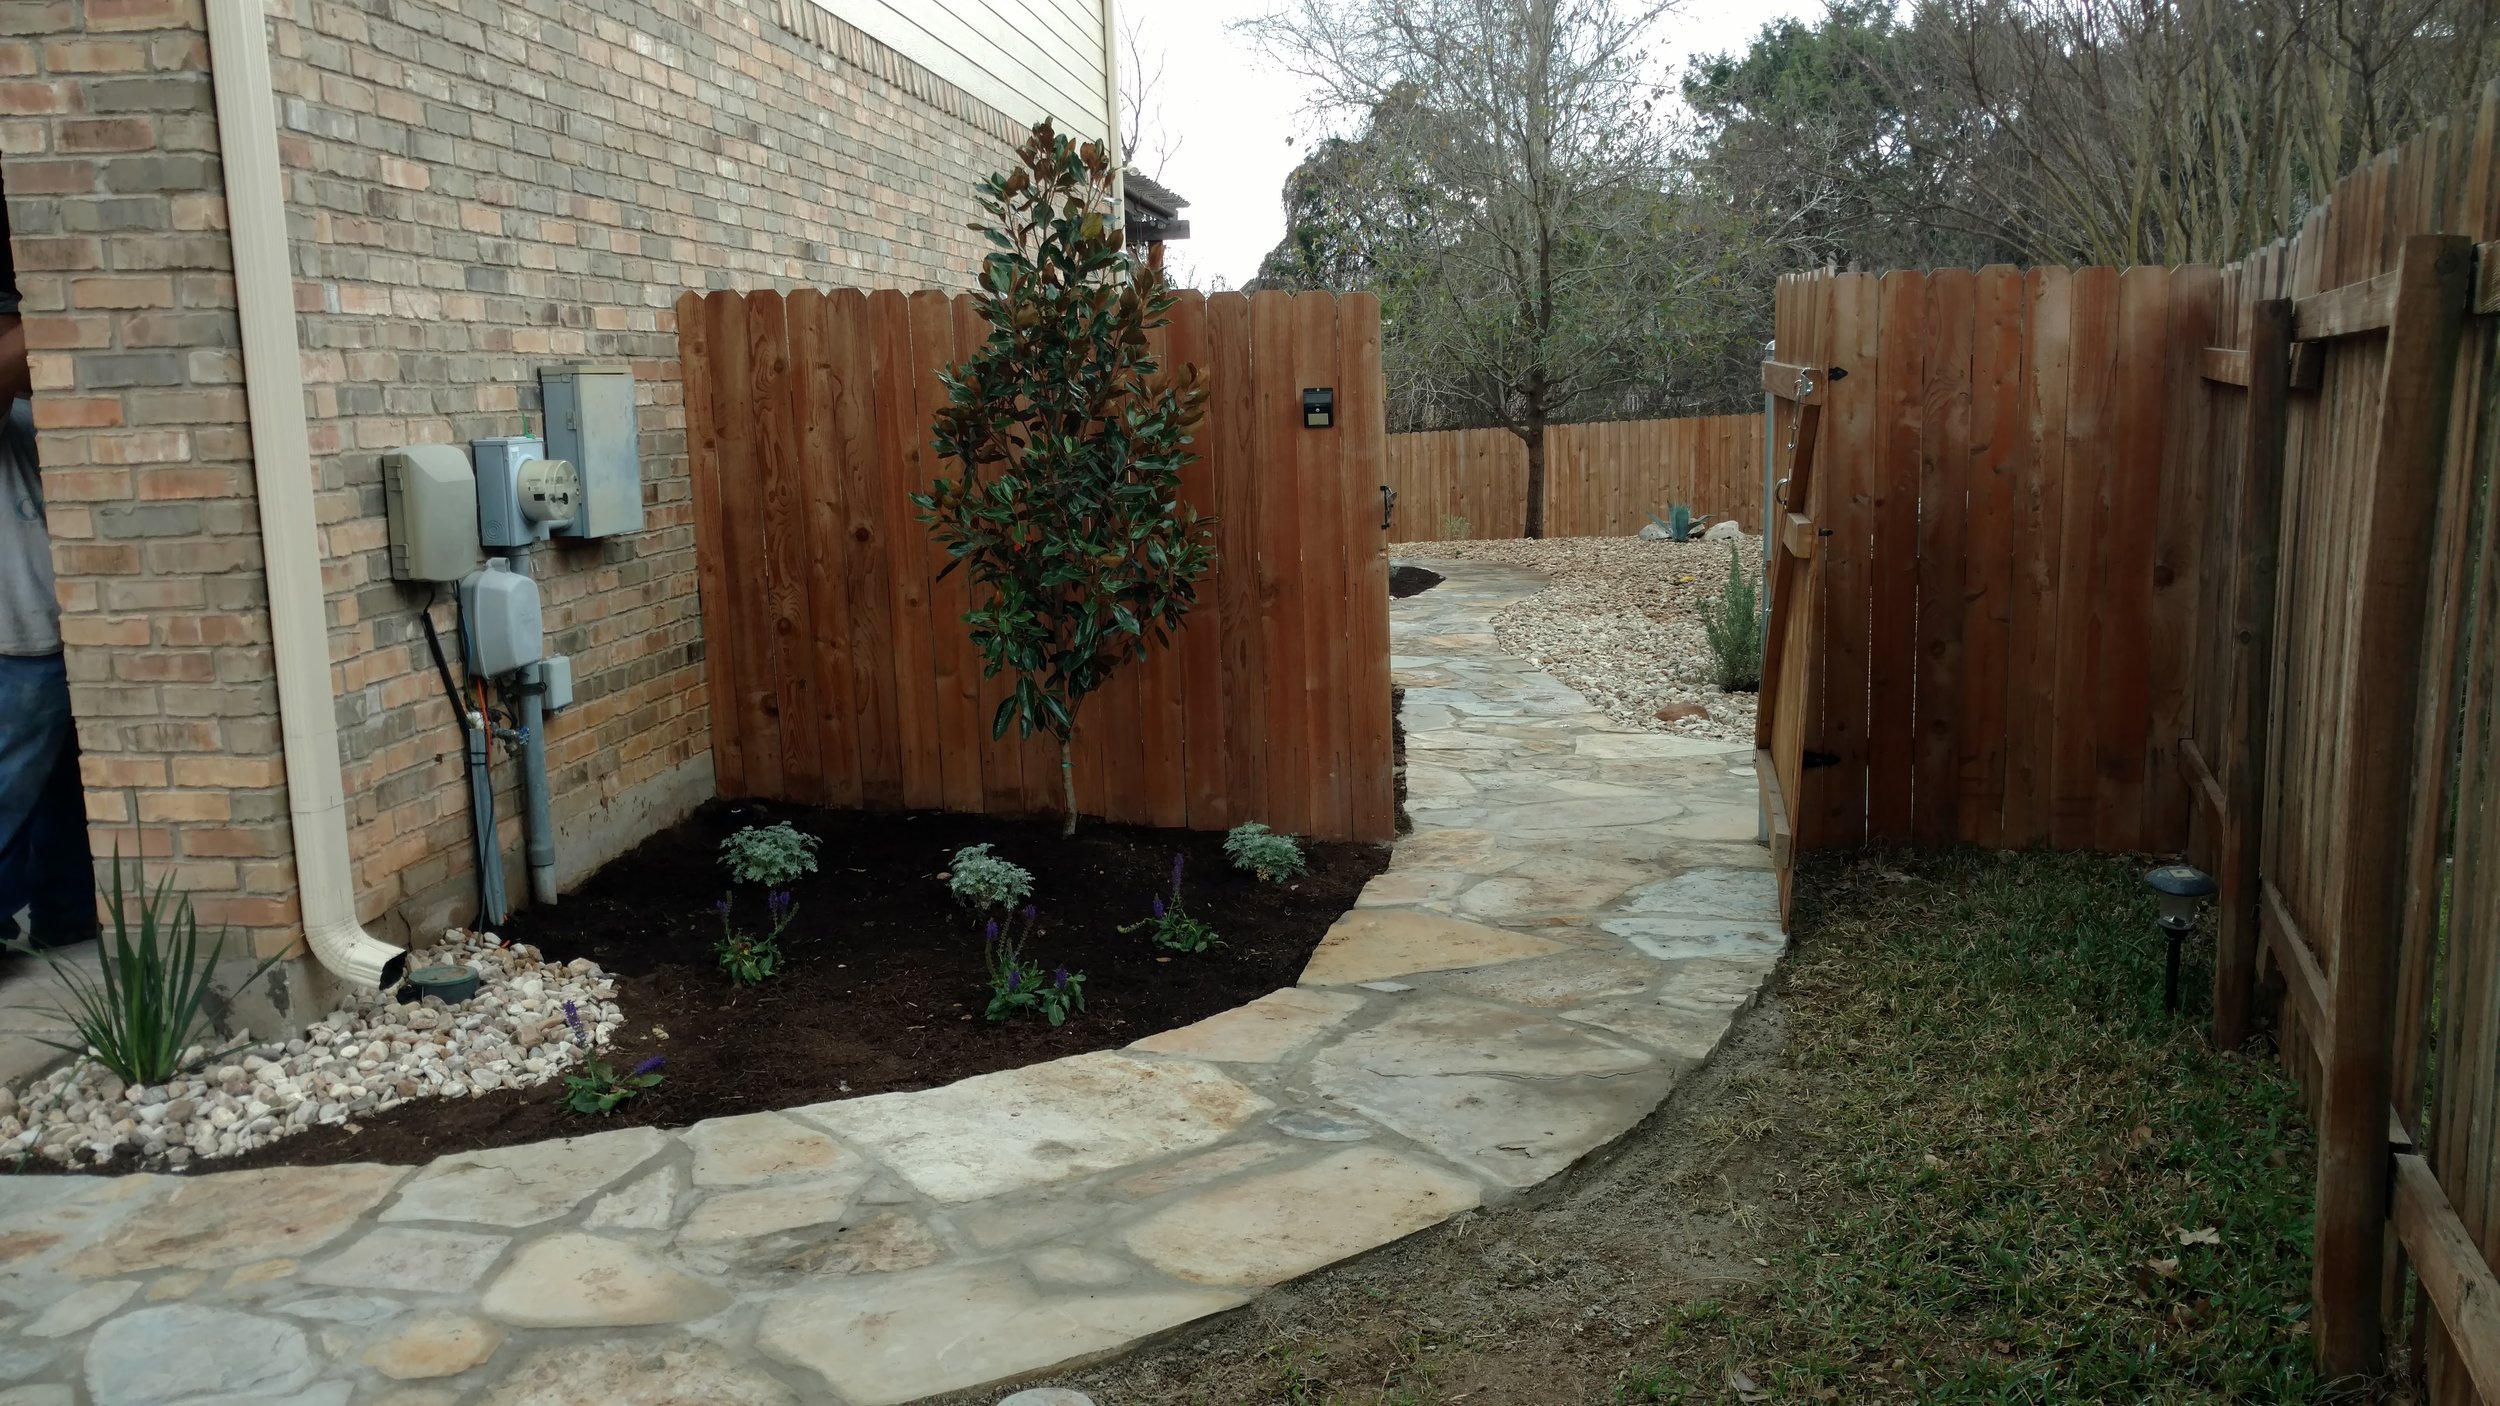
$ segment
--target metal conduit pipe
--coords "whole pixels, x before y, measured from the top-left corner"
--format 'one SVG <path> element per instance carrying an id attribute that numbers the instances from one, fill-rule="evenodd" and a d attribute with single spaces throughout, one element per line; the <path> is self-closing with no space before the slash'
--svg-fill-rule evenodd
<path id="1" fill-rule="evenodd" d="M 357 918 L 329 655 L 326 608 L 279 160 L 264 8 L 255 0 L 208 0 L 206 10 L 244 360 L 247 402 L 299 898 L 307 945 L 322 967 L 358 987 L 377 990 L 397 984 L 405 968 L 406 952 L 365 932 Z"/>
<path id="2" fill-rule="evenodd" d="M 558 901 L 556 874 L 557 852 L 546 763 L 543 669 L 535 663 L 522 667 L 514 691 L 519 697 L 526 854 L 532 906 L 554 906 Z M 530 576 L 532 548 L 513 549 L 508 564 L 515 575 Z"/>

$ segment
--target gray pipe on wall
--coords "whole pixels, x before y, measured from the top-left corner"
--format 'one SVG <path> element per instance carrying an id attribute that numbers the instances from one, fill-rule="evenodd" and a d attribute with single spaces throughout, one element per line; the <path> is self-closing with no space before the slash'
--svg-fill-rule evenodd
<path id="1" fill-rule="evenodd" d="M 525 839 L 531 900 L 534 906 L 554 906 L 558 901 L 556 877 L 556 849 L 544 736 L 544 687 L 541 667 L 533 663 L 520 670 L 517 688 L 522 746 Z M 508 562 L 513 573 L 529 576 L 534 549 L 524 548 L 513 551 Z"/>

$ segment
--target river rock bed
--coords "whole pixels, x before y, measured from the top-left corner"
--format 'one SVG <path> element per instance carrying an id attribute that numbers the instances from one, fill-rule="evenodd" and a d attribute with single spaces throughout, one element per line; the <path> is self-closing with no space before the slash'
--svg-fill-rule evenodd
<path id="1" fill-rule="evenodd" d="M 246 1032 L 217 1046 L 186 1051 L 184 1075 L 162 1085 L 130 1087 L 90 1057 L 76 1059 L 18 1090 L 0 1089 L 0 1164 L 34 1161 L 57 1168 L 144 1167 L 165 1170 L 241 1154 L 314 1127 L 348 1124 L 357 1117 L 425 1098 L 459 1098 L 553 1082 L 588 1049 L 604 1046 L 622 1022 L 613 981 L 591 960 L 552 964 L 528 944 L 506 944 L 493 934 L 451 930 L 442 944 L 410 958 L 412 966 L 463 964 L 478 969 L 479 994 L 454 1008 L 433 997 L 401 1005 L 391 993 L 361 993 L 293 1040 L 253 1043 Z M 579 1027 L 567 1025 L 566 1004 L 571 1003 Z"/>
<path id="2" fill-rule="evenodd" d="M 1759 574 L 1761 537 L 1748 535 L 1733 540 L 1676 543 L 1628 537 L 1527 539 L 1405 543 L 1395 548 L 1398 559 L 1484 561 L 1547 571 L 1553 578 L 1547 589 L 1495 612 L 1493 622 L 1498 645 L 1555 675 L 1621 724 L 1672 734 L 1740 742 L 1755 735 L 1756 694 L 1722 692 L 1715 684 L 1701 609 L 1725 590 L 1731 545 L 1745 572 Z"/>

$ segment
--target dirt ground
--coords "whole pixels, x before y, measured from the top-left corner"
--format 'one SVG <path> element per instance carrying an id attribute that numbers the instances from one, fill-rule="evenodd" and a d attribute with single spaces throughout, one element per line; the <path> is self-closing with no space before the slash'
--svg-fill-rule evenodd
<path id="1" fill-rule="evenodd" d="M 1795 1230 L 1795 1194 L 1788 1172 L 1801 1150 L 1794 1134 L 1803 1093 L 1781 1059 L 1787 1020 L 1775 994 L 1741 1020 L 1722 1050 L 1642 1126 L 1520 1201 L 1475 1213 L 1267 1294 L 1244 1309 L 1126 1359 L 1032 1383 L 1085 1390 L 1102 1406 L 1264 1406 L 1268 1403 L 1362 1403 L 1366 1406 L 1565 1406 L 1611 1402 L 1656 1352 L 1659 1326 L 1675 1305 L 1749 1282 Z M 941 1398 L 949 1406 L 985 1406 L 1009 1393 L 996 1389 Z"/>

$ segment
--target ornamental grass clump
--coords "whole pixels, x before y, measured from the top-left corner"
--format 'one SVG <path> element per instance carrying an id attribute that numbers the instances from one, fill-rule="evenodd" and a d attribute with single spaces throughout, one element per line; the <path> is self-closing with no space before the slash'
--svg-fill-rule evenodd
<path id="1" fill-rule="evenodd" d="M 735 882 L 778 886 L 790 884 L 803 876 L 817 872 L 816 853 L 821 841 L 784 822 L 768 826 L 747 826 L 727 838 L 720 845 L 722 862 Z"/>
<path id="2" fill-rule="evenodd" d="M 991 854 L 992 846 L 986 842 L 962 848 L 954 854 L 944 878 L 957 902 L 977 913 L 1011 910 L 1031 897 L 1033 875 L 1022 867 Z"/>
<path id="3" fill-rule="evenodd" d="M 97 972 L 92 977 L 46 950 L 41 955 L 68 994 L 52 1008 L 74 1033 L 74 1041 L 35 1035 L 36 1040 L 74 1055 L 90 1056 L 129 1086 L 162 1084 L 181 1071 L 181 1056 L 211 1024 L 203 1012 L 225 944 L 224 930 L 204 950 L 189 897 L 172 892 L 170 876 L 150 891 L 146 886 L 143 854 L 135 864 L 136 896 L 125 892 L 117 845 L 109 890 L 112 935 L 99 945 Z M 254 965 L 235 987 L 238 992 L 269 972 L 282 958 L 275 955 Z M 31 950 L 21 941 L 7 944 L 18 951 Z"/>
<path id="4" fill-rule="evenodd" d="M 777 941 L 794 918 L 797 906 L 789 890 L 773 890 L 767 897 L 769 929 L 750 933 L 733 923 L 733 898 L 725 895 L 714 907 L 720 917 L 723 931 L 714 948 L 717 964 L 739 985 L 755 985 L 777 973 L 783 957 Z"/>
<path id="5" fill-rule="evenodd" d="M 1293 837 L 1275 833 L 1261 822 L 1245 822 L 1228 832 L 1223 850 L 1237 868 L 1253 872 L 1263 882 L 1282 883 L 1306 873 L 1307 865 L 1299 845 Z"/>
<path id="6" fill-rule="evenodd" d="M 1019 914 L 1011 913 L 1003 924 L 995 919 L 985 925 L 984 961 L 992 996 L 985 1012 L 987 1020 L 998 1021 L 1026 1011 L 1041 1015 L 1053 1029 L 1064 1024 L 1073 1013 L 1083 1011 L 1085 975 L 1070 972 L 1064 964 L 1049 972 L 1024 956 L 1024 946 L 1038 930 L 1038 912 L 1029 904 Z M 1016 930 L 1018 916 L 1024 921 L 1022 937 Z"/>
<path id="7" fill-rule="evenodd" d="M 1015 169 L 985 181 L 981 201 L 991 220 L 975 304 L 990 330 L 983 347 L 941 376 L 949 401 L 935 417 L 934 449 L 959 471 L 912 498 L 934 539 L 973 582 L 973 607 L 962 616 L 988 676 L 1011 673 L 1016 681 L 992 718 L 993 734 L 1048 732 L 1060 745 L 1065 834 L 1077 826 L 1071 740 L 1085 699 L 1152 642 L 1169 643 L 1215 557 L 1210 522 L 1178 499 L 1180 476 L 1206 398 L 1196 367 L 1185 364 L 1165 378 L 1147 334 L 1164 323 L 1177 297 L 1160 266 L 1133 258 L 1109 218 L 1116 205 L 1114 156 L 1095 143 L 1076 144 L 1044 121 L 1019 149 Z"/>
<path id="8" fill-rule="evenodd" d="M 1198 954 L 1222 943 L 1216 929 L 1187 913 L 1182 895 L 1182 884 L 1185 868 L 1185 854 L 1174 853 L 1171 874 L 1171 895 L 1168 903 L 1160 896 L 1152 899 L 1152 917 L 1118 928 L 1122 935 L 1146 929 L 1154 945 L 1178 952 Z"/>

